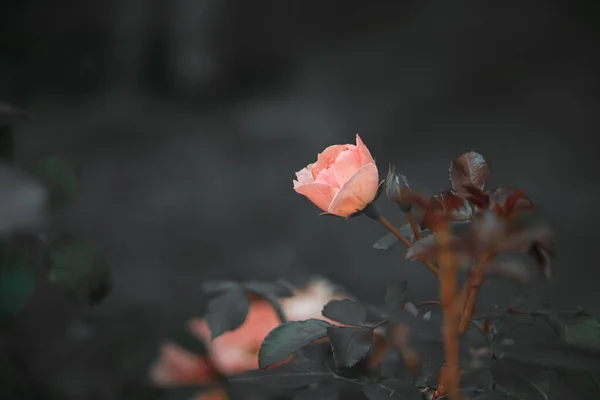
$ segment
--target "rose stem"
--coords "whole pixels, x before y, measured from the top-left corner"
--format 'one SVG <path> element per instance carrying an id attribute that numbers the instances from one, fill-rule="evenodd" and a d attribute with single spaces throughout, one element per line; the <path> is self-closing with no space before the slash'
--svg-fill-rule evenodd
<path id="1" fill-rule="evenodd" d="M 372 219 L 377 221 L 385 227 L 408 248 L 412 246 L 410 242 L 384 217 L 380 213 L 374 203 L 368 204 L 363 211 L 365 215 Z M 422 261 L 422 263 L 434 273 L 438 278 L 439 274 L 438 269 L 429 261 Z"/>
<path id="2" fill-rule="evenodd" d="M 384 226 L 392 233 L 408 248 L 412 246 L 410 242 L 384 217 L 380 216 L 377 220 Z M 439 271 L 431 262 L 427 261 L 420 261 L 437 276 L 435 277 L 439 277 Z"/>
<path id="3" fill-rule="evenodd" d="M 407 248 L 411 248 L 411 243 L 384 217 L 383 216 L 379 216 L 377 220 L 379 222 L 398 238 Z"/>
<path id="4" fill-rule="evenodd" d="M 459 333 L 462 333 L 466 331 L 469 325 L 472 316 L 475 310 L 475 304 L 477 295 L 485 277 L 485 270 L 490 261 L 495 255 L 494 253 L 490 254 L 484 254 L 479 261 L 476 266 L 473 274 L 469 277 L 466 288 L 468 292 L 461 319 L 458 326 Z"/>
<path id="5" fill-rule="evenodd" d="M 456 329 L 458 324 L 458 314 L 454 306 L 457 288 L 457 266 L 450 248 L 450 233 L 447 221 L 444 221 L 437 231 L 440 248 L 439 262 L 440 268 L 440 280 L 441 300 L 443 308 L 443 339 L 445 352 L 446 366 L 444 370 L 444 387 L 448 392 L 452 400 L 460 400 L 459 387 L 459 372 L 458 368 L 459 360 L 458 330 Z"/>
<path id="6" fill-rule="evenodd" d="M 415 235 L 415 240 L 419 240 L 421 237 L 419 228 L 417 225 L 413 215 L 411 211 L 407 211 L 409 212 L 406 212 L 406 216 L 413 231 L 414 237 Z"/>

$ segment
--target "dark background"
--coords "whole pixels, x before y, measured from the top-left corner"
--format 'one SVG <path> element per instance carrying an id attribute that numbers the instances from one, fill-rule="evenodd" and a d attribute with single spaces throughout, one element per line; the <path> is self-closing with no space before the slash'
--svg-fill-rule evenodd
<path id="1" fill-rule="evenodd" d="M 141 0 L 4 0 L 0 8 L 0 99 L 31 111 L 37 119 L 16 127 L 18 161 L 27 162 L 49 154 L 67 157 L 83 177 L 76 203 L 61 219 L 62 226 L 98 244 L 113 266 L 114 291 L 105 302 L 90 311 L 49 288 L 38 293 L 19 320 L 14 335 L 18 351 L 35 380 L 63 394 L 65 399 L 122 399 L 124 388 L 143 381 L 160 342 L 191 316 L 203 314 L 206 299 L 198 288 L 206 278 L 267 279 L 314 273 L 325 275 L 365 300 L 377 300 L 389 278 L 408 278 L 413 299 L 434 298 L 438 285 L 421 265 L 401 260 L 401 251 L 377 252 L 370 246 L 384 231 L 366 217 L 345 221 L 317 217 L 319 210 L 292 190 L 293 175 L 329 144 L 352 142 L 358 132 L 377 160 L 383 175 L 391 161 L 419 188 L 431 193 L 446 188 L 449 161 L 468 149 L 482 152 L 494 168 L 490 186 L 505 184 L 524 188 L 559 231 L 558 256 L 549 288 L 553 302 L 573 306 L 579 304 L 600 315 L 597 250 L 597 148 L 594 137 L 600 126 L 597 6 L 577 1 L 413 1 Z M 395 208 L 385 205 L 386 214 L 396 223 L 403 223 Z"/>

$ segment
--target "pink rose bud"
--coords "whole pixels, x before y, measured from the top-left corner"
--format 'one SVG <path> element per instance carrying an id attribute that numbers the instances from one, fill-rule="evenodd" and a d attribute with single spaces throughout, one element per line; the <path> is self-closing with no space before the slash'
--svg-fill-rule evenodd
<path id="1" fill-rule="evenodd" d="M 412 204 L 411 199 L 412 189 L 406 177 L 403 175 L 396 172 L 395 166 L 390 164 L 388 174 L 385 182 L 386 188 L 386 194 L 389 199 L 397 204 L 403 212 L 410 212 Z"/>
<path id="2" fill-rule="evenodd" d="M 378 191 L 379 181 L 378 171 L 374 161 L 368 149 L 357 134 L 356 139 L 356 145 L 348 144 L 330 146 L 320 153 L 316 162 L 309 165 L 296 173 L 297 178 L 294 182 L 294 190 L 306 197 L 322 210 L 330 214 L 342 217 L 348 217 L 362 210 L 375 199 Z"/>

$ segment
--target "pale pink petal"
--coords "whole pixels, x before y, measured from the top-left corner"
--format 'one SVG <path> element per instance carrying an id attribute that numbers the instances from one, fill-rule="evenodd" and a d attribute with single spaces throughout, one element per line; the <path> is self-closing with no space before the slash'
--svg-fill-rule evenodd
<path id="1" fill-rule="evenodd" d="M 187 351 L 173 343 L 166 343 L 161 348 L 160 356 L 151 369 L 150 375 L 153 382 L 157 385 L 165 387 L 190 383 L 206 383 L 214 380 L 214 371 L 211 365 L 203 358 Z"/>
<path id="2" fill-rule="evenodd" d="M 375 164 L 375 162 L 370 153 L 370 152 L 358 134 L 356 136 L 356 141 L 358 149 L 361 159 L 361 165 L 363 166 L 371 163 Z"/>
<path id="3" fill-rule="evenodd" d="M 242 372 L 250 369 L 254 369 L 258 368 L 258 352 L 263 341 L 267 334 L 275 327 L 279 325 L 280 321 L 273 307 L 269 302 L 262 300 L 255 300 L 251 302 L 249 312 L 243 325 L 236 330 L 227 332 L 213 340 L 209 342 L 208 348 L 211 359 L 218 370 L 224 374 L 230 375 Z M 193 327 L 194 332 L 200 330 L 200 335 L 205 336 L 203 324 L 199 323 Z"/>
<path id="4" fill-rule="evenodd" d="M 339 189 L 342 185 L 337 181 L 334 168 L 333 166 L 329 166 L 321 171 L 318 175 L 315 180 L 315 183 L 323 183 L 334 187 Z"/>
<path id="5" fill-rule="evenodd" d="M 334 167 L 335 177 L 341 188 L 362 166 L 361 162 L 361 158 L 357 147 L 353 146 L 353 148 L 347 150 L 340 153 L 337 157 L 334 162 Z"/>
<path id="6" fill-rule="evenodd" d="M 362 209 L 375 198 L 379 184 L 379 180 L 377 168 L 374 164 L 367 164 L 357 171 L 340 189 L 329 207 L 328 212 L 335 215 L 346 217 Z"/>
<path id="7" fill-rule="evenodd" d="M 203 343 L 208 344 L 211 340 L 211 333 L 210 329 L 208 325 L 204 319 L 194 318 L 189 321 L 188 325 L 190 332 L 200 339 Z"/>
<path id="8" fill-rule="evenodd" d="M 350 145 L 345 144 L 343 145 L 333 145 L 328 147 L 320 153 L 319 152 L 317 160 L 314 164 L 312 171 L 313 177 L 316 177 L 321 171 L 323 169 L 332 164 L 336 157 L 343 151 L 348 149 Z"/>
<path id="9" fill-rule="evenodd" d="M 297 181 L 294 181 L 294 188 L 295 188 L 299 185 L 309 184 L 314 182 L 314 179 L 312 173 L 312 168 L 314 164 L 310 164 L 305 168 L 304 168 L 296 173 Z"/>
<path id="10" fill-rule="evenodd" d="M 209 389 L 203 392 L 196 396 L 193 400 L 229 400 L 229 397 L 227 393 L 223 388 L 218 387 L 216 388 Z"/>
<path id="11" fill-rule="evenodd" d="M 238 374 L 253 369 L 258 369 L 258 353 L 250 353 L 243 348 L 221 345 L 215 345 L 211 357 L 213 362 L 218 370 L 225 375 L 229 376 Z"/>
<path id="12" fill-rule="evenodd" d="M 294 189 L 296 192 L 301 194 L 305 196 L 318 207 L 323 211 L 327 211 L 338 190 L 338 189 L 326 184 L 320 183 L 314 183 L 310 184 L 304 185 L 299 186 Z"/>
<path id="13" fill-rule="evenodd" d="M 245 352 L 255 354 L 257 353 L 264 338 L 272 329 L 280 324 L 279 318 L 273 307 L 269 302 L 262 300 L 254 300 L 252 302 L 244 324 L 236 330 L 227 332 L 215 339 L 212 343 L 212 348 L 220 347 L 225 348 L 227 347 L 241 349 Z"/>
<path id="14" fill-rule="evenodd" d="M 312 318 L 322 319 L 333 324 L 338 324 L 329 320 L 322 315 L 322 308 L 330 301 L 336 299 L 340 300 L 351 297 L 344 293 L 342 289 L 333 285 L 330 281 L 321 277 L 314 277 L 305 288 L 295 290 L 294 296 L 287 298 L 280 299 L 280 303 L 289 321 L 295 321 L 304 320 Z"/>

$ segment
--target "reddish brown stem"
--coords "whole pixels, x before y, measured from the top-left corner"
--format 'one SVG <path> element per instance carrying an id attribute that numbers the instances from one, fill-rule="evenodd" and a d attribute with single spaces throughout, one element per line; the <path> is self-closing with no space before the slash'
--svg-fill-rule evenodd
<path id="1" fill-rule="evenodd" d="M 467 294 L 466 299 L 458 329 L 460 333 L 465 332 L 468 328 L 472 316 L 475 310 L 475 304 L 479 290 L 485 278 L 485 270 L 490 261 L 496 254 L 487 254 L 482 256 L 475 268 L 473 273 L 469 278 L 466 284 L 468 285 L 466 289 Z"/>
<path id="2" fill-rule="evenodd" d="M 419 240 L 421 238 L 420 231 L 420 230 L 411 211 L 408 211 L 406 214 L 407 218 L 412 229 L 414 234 L 415 240 Z"/>
<path id="3" fill-rule="evenodd" d="M 400 240 L 407 248 L 411 248 L 411 243 L 384 217 L 380 216 L 377 220 L 384 226 Z M 428 261 L 423 261 L 421 262 L 437 276 L 435 277 L 439 277 L 439 273 L 438 269 L 432 263 Z"/>
<path id="4" fill-rule="evenodd" d="M 457 328 L 458 322 L 458 314 L 455 305 L 457 286 L 457 265 L 454 259 L 453 254 L 450 250 L 450 235 L 449 228 L 447 223 L 443 223 L 436 231 L 438 237 L 440 248 L 440 255 L 438 260 L 440 267 L 440 280 L 441 300 L 443 308 L 443 338 L 445 354 L 444 383 L 443 385 L 452 400 L 460 400 L 459 385 L 459 356 L 458 333 Z"/>

